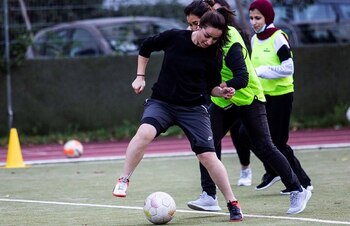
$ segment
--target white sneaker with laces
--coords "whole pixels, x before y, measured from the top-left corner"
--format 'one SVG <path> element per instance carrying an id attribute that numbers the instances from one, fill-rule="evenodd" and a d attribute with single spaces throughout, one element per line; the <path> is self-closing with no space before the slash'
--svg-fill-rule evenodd
<path id="1" fill-rule="evenodd" d="M 127 187 L 128 189 L 129 180 L 126 178 L 120 177 L 122 178 L 119 178 L 117 183 L 113 190 L 112 194 L 117 197 L 126 197 Z"/>
<path id="2" fill-rule="evenodd" d="M 289 214 L 297 214 L 303 211 L 312 195 L 311 191 L 307 190 L 306 189 L 302 187 L 303 192 L 296 191 L 292 191 L 290 194 L 290 202 L 291 202 L 289 210 L 286 212 Z"/>
<path id="3" fill-rule="evenodd" d="M 187 203 L 188 207 L 195 210 L 206 211 L 220 211 L 221 209 L 218 203 L 217 197 L 215 197 L 215 199 L 204 191 L 200 194 L 199 199 L 198 199 L 194 201 L 191 201 Z"/>
<path id="4" fill-rule="evenodd" d="M 251 168 L 246 168 L 248 169 L 241 170 L 240 173 L 240 177 L 237 184 L 239 186 L 251 186 L 252 182 L 252 172 Z"/>

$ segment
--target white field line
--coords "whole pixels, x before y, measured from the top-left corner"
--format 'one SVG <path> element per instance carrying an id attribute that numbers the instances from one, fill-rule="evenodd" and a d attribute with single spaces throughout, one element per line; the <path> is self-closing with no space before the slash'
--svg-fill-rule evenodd
<path id="1" fill-rule="evenodd" d="M 109 205 L 97 204 L 72 203 L 66 202 L 44 201 L 36 200 L 11 199 L 0 199 L 0 202 L 10 202 L 29 203 L 44 204 L 53 205 L 76 206 L 94 207 L 105 208 L 128 209 L 138 210 L 142 210 L 143 208 L 142 207 L 122 206 Z M 244 214 L 244 217 L 259 218 L 275 219 L 286 220 L 300 221 L 309 222 L 314 222 L 326 224 L 327 224 L 350 225 L 350 222 L 346 221 L 342 221 L 326 220 L 310 218 L 289 217 L 277 216 L 258 215 L 250 214 Z M 193 211 L 189 210 L 176 210 L 176 212 L 183 213 L 199 214 L 212 215 L 228 215 L 228 213 L 218 212 Z"/>

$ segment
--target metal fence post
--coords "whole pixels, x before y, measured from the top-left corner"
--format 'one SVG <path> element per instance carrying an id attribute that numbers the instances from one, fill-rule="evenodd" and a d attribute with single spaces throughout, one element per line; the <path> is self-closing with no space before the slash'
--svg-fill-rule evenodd
<path id="1" fill-rule="evenodd" d="M 12 127 L 13 121 L 12 98 L 11 83 L 11 79 L 10 62 L 11 64 L 10 57 L 10 47 L 9 30 L 9 26 L 8 5 L 8 0 L 4 0 L 3 2 L 4 12 L 4 31 L 5 51 L 4 55 L 5 61 L 5 71 L 6 77 L 7 97 L 7 107 L 8 121 L 8 125 L 9 131 Z"/>

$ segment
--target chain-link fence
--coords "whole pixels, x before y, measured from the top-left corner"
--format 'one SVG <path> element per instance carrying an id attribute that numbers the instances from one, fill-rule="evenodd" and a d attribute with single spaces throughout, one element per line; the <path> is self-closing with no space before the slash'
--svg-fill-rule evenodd
<path id="1" fill-rule="evenodd" d="M 1 18 L 0 19 L 0 52 L 3 56 L 6 44 L 10 45 L 10 49 L 11 63 L 13 64 L 23 58 L 26 48 L 31 42 L 33 36 L 37 31 L 50 26 L 61 23 L 93 18 L 127 16 L 154 16 L 170 18 L 184 21 L 183 7 L 192 0 L 175 0 L 171 1 L 151 0 L 143 1 L 121 0 L 77 0 L 73 1 L 67 0 L 2 0 L 0 7 Z M 7 31 L 9 35 L 8 43 L 6 43 L 5 36 Z M 2 61 L 1 68 L 4 69 L 4 58 Z"/>
<path id="2" fill-rule="evenodd" d="M 67 0 L 7 0 L 7 7 L 9 18 L 9 24 L 11 39 L 13 41 L 20 35 L 35 32 L 43 28 L 59 23 L 85 19 L 112 16 L 139 15 L 146 15 L 170 17 L 176 17 L 183 16 L 182 9 L 184 5 L 179 2 L 191 2 L 189 1 L 177 1 L 175 0 L 170 3 L 167 1 L 141 1 L 119 0 L 102 0 L 98 1 L 94 0 L 77 0 L 73 1 Z M 1 33 L 0 40 L 2 46 L 4 39 L 3 35 L 4 29 L 4 18 L 0 18 Z M 1 15 L 4 15 L 4 3 L 6 0 L 3 0 L 0 7 Z M 151 9 L 155 7 L 159 9 L 157 10 Z"/>
<path id="3" fill-rule="evenodd" d="M 11 68 L 20 64 L 23 60 L 27 51 L 28 46 L 32 44 L 34 34 L 40 30 L 47 27 L 62 23 L 93 18 L 112 17 L 142 15 L 184 19 L 183 10 L 184 5 L 191 1 L 182 2 L 182 4 L 175 0 L 171 1 L 163 1 L 159 0 L 153 1 L 107 0 L 7 0 L 2 0 L 0 7 L 0 53 L 2 56 L 0 63 L 0 76 L 6 76 L 7 90 L 7 113 L 9 117 L 9 128 L 11 128 L 13 118 L 11 94 Z"/>
<path id="4" fill-rule="evenodd" d="M 2 0 L 0 6 L 0 39 L 0 54 L 4 54 L 5 44 L 5 29 L 9 34 L 9 42 L 11 53 L 12 64 L 18 61 L 23 57 L 25 50 L 30 43 L 32 38 L 35 33 L 44 28 L 61 23 L 93 18 L 128 16 L 149 16 L 171 18 L 180 21 L 185 22 L 185 17 L 183 11 L 185 6 L 193 0 L 102 0 L 10 0 Z M 226 0 L 235 10 L 238 1 L 245 6 L 252 0 Z M 5 21 L 5 12 L 7 12 L 8 17 Z M 0 67 L 3 68 L 3 60 Z"/>
<path id="5" fill-rule="evenodd" d="M 57 23 L 77 20 L 94 16 L 102 9 L 101 4 L 97 4 L 98 1 L 90 1 L 90 3 L 86 2 L 85 4 L 81 3 L 83 1 L 73 1 L 73 3 L 69 3 L 69 1 L 57 1 L 19 0 L 3 0 L 1 7 L 1 15 L 5 15 L 6 10 L 7 10 L 8 20 L 8 24 L 5 24 L 5 18 L 1 18 L 0 29 L 0 41 L 1 49 L 3 49 L 5 44 L 4 33 L 7 25 L 10 39 L 11 53 L 12 57 L 18 52 L 17 48 L 24 47 L 30 42 L 30 38 L 34 32 Z M 5 1 L 7 1 L 7 9 L 5 7 Z"/>

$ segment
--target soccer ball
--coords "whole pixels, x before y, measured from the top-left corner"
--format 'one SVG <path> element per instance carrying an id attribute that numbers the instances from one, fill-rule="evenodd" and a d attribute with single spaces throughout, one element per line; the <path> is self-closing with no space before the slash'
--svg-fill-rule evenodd
<path id="1" fill-rule="evenodd" d="M 65 156 L 69 158 L 75 158 L 80 157 L 83 153 L 83 146 L 79 141 L 75 140 L 69 140 L 69 141 L 65 143 L 64 147 L 64 151 L 63 151 Z"/>
<path id="2" fill-rule="evenodd" d="M 346 115 L 347 120 L 350 122 L 350 106 L 347 110 Z"/>
<path id="3" fill-rule="evenodd" d="M 144 202 L 144 208 L 143 206 L 144 213 L 146 217 L 151 223 L 156 224 L 165 224 L 172 220 L 175 214 L 176 210 L 176 204 L 173 198 L 168 194 L 164 192 L 154 192 L 148 196 Z"/>

